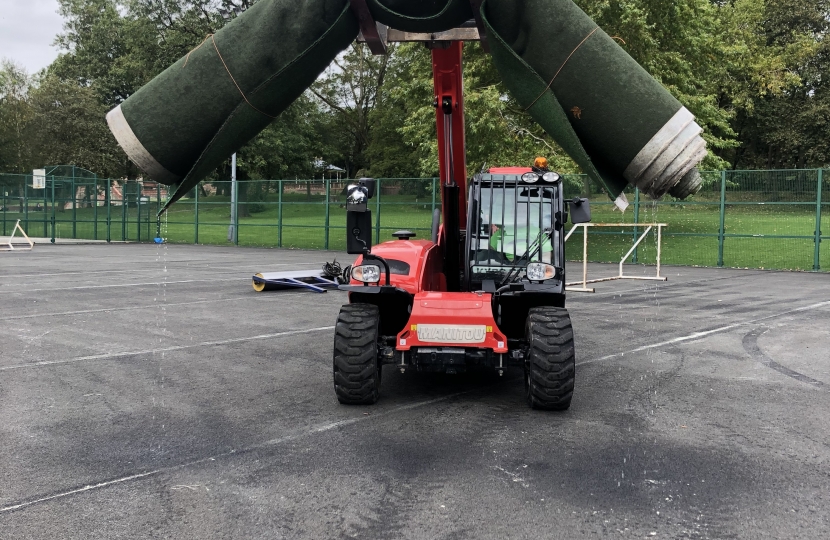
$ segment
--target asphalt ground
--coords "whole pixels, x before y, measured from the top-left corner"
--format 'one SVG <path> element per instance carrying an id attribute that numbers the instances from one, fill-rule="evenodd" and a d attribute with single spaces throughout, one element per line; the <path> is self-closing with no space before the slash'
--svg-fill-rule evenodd
<path id="1" fill-rule="evenodd" d="M 253 292 L 249 277 L 255 272 L 317 267 L 335 253 L 170 245 L 37 246 L 32 252 L 0 253 L 0 538 L 395 538 L 580 538 L 613 536 L 637 538 L 830 538 L 830 274 L 663 267 L 669 282 L 618 281 L 597 285 L 598 293 L 569 295 L 577 343 L 577 386 L 572 408 L 564 414 L 533 411 L 525 406 L 521 373 L 430 376 L 385 369 L 380 403 L 369 407 L 339 406 L 331 383 L 332 328 L 344 293 Z M 613 266 L 591 265 L 592 276 L 613 275 Z"/>

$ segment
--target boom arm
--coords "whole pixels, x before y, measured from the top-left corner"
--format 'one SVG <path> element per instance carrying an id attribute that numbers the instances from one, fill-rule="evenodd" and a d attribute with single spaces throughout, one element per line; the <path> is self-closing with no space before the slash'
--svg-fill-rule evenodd
<path id="1" fill-rule="evenodd" d="M 462 74 L 462 42 L 454 41 L 446 48 L 433 48 L 432 58 L 435 94 L 436 118 L 440 180 L 442 186 L 458 185 L 459 197 L 457 209 L 457 219 L 460 224 L 466 224 L 466 181 L 467 177 L 465 127 Z M 444 224 L 449 221 L 448 211 L 452 209 L 445 205 L 443 209 Z"/>
<path id="2" fill-rule="evenodd" d="M 462 41 L 452 41 L 442 48 L 443 43 L 439 43 L 432 50 L 432 58 L 434 82 L 439 165 L 439 171 L 442 193 L 443 235 L 440 242 L 444 250 L 444 271 L 446 275 L 448 291 L 460 291 L 460 266 L 461 262 L 460 235 L 462 228 L 466 228 L 466 186 L 467 174 L 462 72 Z"/>
<path id="3" fill-rule="evenodd" d="M 461 231 L 466 230 L 467 220 L 466 200 L 467 182 L 465 129 L 462 68 L 463 40 L 482 41 L 482 46 L 487 50 L 480 13 L 481 0 L 470 0 L 475 18 L 462 27 L 439 33 L 423 34 L 397 31 L 376 23 L 373 19 L 366 0 L 350 0 L 351 6 L 357 16 L 361 30 L 358 40 L 366 42 L 374 54 L 385 54 L 388 41 L 422 41 L 432 52 L 432 63 L 434 83 L 434 103 L 436 114 L 440 184 L 441 188 L 443 226 L 439 242 L 443 250 L 444 270 L 448 291 L 459 291 L 461 286 L 460 270 L 462 266 Z"/>

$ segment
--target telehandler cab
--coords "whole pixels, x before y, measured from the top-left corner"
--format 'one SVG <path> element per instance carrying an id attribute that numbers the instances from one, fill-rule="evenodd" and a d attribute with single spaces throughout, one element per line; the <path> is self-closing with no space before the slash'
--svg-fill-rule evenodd
<path id="1" fill-rule="evenodd" d="M 410 231 L 394 232 L 395 240 L 371 246 L 372 220 L 366 201 L 373 197 L 376 185 L 373 179 L 360 179 L 348 187 L 347 210 L 347 252 L 360 255 L 351 268 L 349 283 L 339 287 L 349 293 L 349 304 L 342 306 L 336 323 L 333 365 L 334 385 L 338 400 L 344 404 L 370 404 L 378 401 L 382 367 L 428 372 L 459 373 L 474 365 L 494 369 L 501 375 L 508 366 L 524 367 L 527 404 L 536 409 L 567 410 L 574 390 L 575 363 L 574 336 L 565 300 L 564 224 L 590 222 L 590 209 L 587 199 L 565 200 L 561 175 L 547 169 L 547 160 L 538 157 L 532 167 L 494 168 L 474 176 L 467 182 L 462 84 L 462 41 L 428 43 L 432 51 L 442 206 L 433 216 L 432 239 L 419 239 Z"/>

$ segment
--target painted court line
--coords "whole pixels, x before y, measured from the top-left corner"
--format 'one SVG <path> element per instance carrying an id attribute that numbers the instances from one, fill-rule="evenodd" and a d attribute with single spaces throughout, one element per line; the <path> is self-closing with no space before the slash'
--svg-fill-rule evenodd
<path id="1" fill-rule="evenodd" d="M 601 362 L 622 357 L 627 354 L 631 354 L 678 343 L 702 338 L 714 334 L 725 332 L 729 330 L 743 326 L 760 322 L 789 314 L 806 311 L 810 311 L 818 308 L 830 305 L 830 301 L 826 301 L 773 314 L 756 319 L 735 323 L 712 329 L 698 332 L 664 341 L 648 345 L 641 346 L 631 350 L 612 354 L 597 358 L 579 362 L 575 365 L 577 366 Z"/>
<path id="2" fill-rule="evenodd" d="M 25 292 L 27 293 L 49 291 L 79 290 L 92 289 L 117 288 L 141 286 L 151 286 L 190 283 L 195 283 L 208 282 L 212 283 L 227 282 L 244 282 L 252 273 L 233 272 L 229 271 L 216 274 L 237 276 L 232 278 L 220 278 L 180 280 L 133 283 L 125 283 L 101 285 L 65 286 L 60 286 L 49 288 L 31 289 L 27 288 L 23 291 L 17 290 L 1 290 L 0 294 L 9 294 Z M 19 285 L 4 285 L 2 286 L 19 288 Z M 198 270 L 203 272 L 206 270 Z"/>
<path id="3" fill-rule="evenodd" d="M 475 391 L 480 389 L 472 389 L 441 397 L 400 406 L 386 411 L 317 425 L 303 431 L 290 435 L 270 440 L 237 450 L 230 451 L 176 465 L 122 477 L 58 493 L 37 499 L 10 505 L 0 508 L 0 514 L 22 509 L 53 500 L 132 481 L 146 478 L 168 472 L 172 472 L 184 468 L 209 462 L 221 458 L 278 445 L 373 419 L 392 415 L 401 412 L 449 400 L 455 397 Z"/>
<path id="4" fill-rule="evenodd" d="M 309 329 L 295 330 L 246 337 L 196 343 L 187 345 L 175 346 L 137 351 L 128 351 L 72 358 L 64 360 L 34 362 L 25 364 L 19 364 L 0 367 L 0 371 L 4 371 L 65 364 L 87 361 L 103 360 L 150 354 L 154 354 L 203 347 L 223 345 L 302 334 L 334 330 L 334 325 Z"/>
<path id="5" fill-rule="evenodd" d="M 205 458 L 190 461 L 186 463 L 122 477 L 58 493 L 45 497 L 0 508 L 0 514 L 22 509 L 42 503 L 115 485 L 145 478 L 199 464 L 236 454 L 277 445 L 376 418 L 444 401 L 476 390 L 476 389 L 466 391 L 402 406 L 380 413 L 321 424 L 295 434 L 271 440 L 238 450 L 233 450 Z M 633 353 L 697 339 L 743 326 L 760 322 L 788 314 L 813 310 L 830 305 L 830 301 L 825 301 L 759 318 L 703 331 L 640 347 L 631 350 L 577 363 L 581 365 L 609 360 Z M 104 355 L 71 359 L 62 363 L 87 359 L 99 359 L 155 352 L 177 350 L 201 346 L 225 344 L 244 341 L 327 330 L 335 328 L 331 326 L 317 328 L 212 342 L 138 352 Z M 30 365 L 5 367 L 0 370 L 30 367 Z M 49 365 L 61 362 L 39 363 Z"/>
<path id="6" fill-rule="evenodd" d="M 9 294 L 25 292 L 28 293 L 35 292 L 56 291 L 93 289 L 116 288 L 142 286 L 152 286 L 176 284 L 204 282 L 223 282 L 240 281 L 241 278 L 237 278 L 215 279 L 198 279 L 186 280 L 166 281 L 135 283 L 114 284 L 106 285 L 96 285 L 82 286 L 62 287 L 35 289 L 26 289 L 22 291 L 18 290 L 12 291 L 0 291 L 0 294 Z"/>
<path id="7" fill-rule="evenodd" d="M 32 274 L 18 274 L 5 276 L 9 278 L 28 277 L 48 277 L 78 275 L 111 274 L 121 274 L 126 273 L 131 274 L 159 272 L 157 268 L 149 268 L 140 270 L 110 270 L 88 271 Z M 229 265 L 215 266 L 196 264 L 201 261 L 164 261 L 166 265 L 174 270 L 197 270 L 201 271 L 222 270 L 228 270 L 222 273 L 242 273 L 243 271 L 237 266 L 227 266 Z M 308 265 L 320 266 L 321 263 L 289 263 L 267 264 L 268 267 L 295 266 L 310 266 Z M 193 263 L 192 267 L 188 266 Z"/>
<path id="8" fill-rule="evenodd" d="M 12 365 L 0 367 L 0 371 L 65 364 L 78 362 L 110 359 L 141 355 L 175 351 L 201 347 L 223 345 L 293 335 L 297 335 L 335 329 L 334 325 L 308 329 L 297 330 L 239 338 L 235 338 L 224 340 L 203 342 L 185 345 L 135 351 L 128 351 L 72 358 L 64 360 L 46 361 Z M 813 310 L 830 304 L 830 300 L 777 313 L 756 319 L 735 323 L 712 329 L 698 332 L 664 341 L 635 348 L 630 350 L 576 363 L 577 366 L 601 362 L 621 357 L 625 355 L 701 338 L 714 334 L 721 333 L 738 327 L 760 322 L 784 315 L 805 311 Z"/>
<path id="9" fill-rule="evenodd" d="M 736 279 L 744 277 L 753 277 L 766 272 L 763 271 L 759 272 L 747 272 L 744 274 L 713 278 L 700 279 L 683 282 L 674 282 L 644 281 L 642 287 L 613 291 L 602 291 L 586 294 L 570 296 L 571 301 L 576 298 L 589 300 L 593 298 L 610 295 L 616 296 L 631 293 L 650 293 L 671 288 L 679 288 L 704 283 Z"/>
<path id="10" fill-rule="evenodd" d="M 68 496 L 106 487 L 117 484 L 158 474 L 158 470 L 149 472 L 133 475 L 82 487 L 77 489 L 44 497 L 39 499 L 5 507 L 0 509 L 0 513 L 8 512 L 36 504 Z"/>
<path id="11" fill-rule="evenodd" d="M 0 317 L 0 321 L 17 320 L 21 319 L 38 318 L 98 313 L 105 313 L 121 311 L 128 311 L 146 309 L 153 309 L 199 304 L 222 302 L 228 302 L 242 300 L 250 300 L 261 297 L 256 295 L 247 294 L 243 296 L 240 296 L 208 300 L 174 303 L 157 303 L 145 305 L 116 308 L 106 308 L 63 312 L 43 313 L 4 317 Z M 282 293 L 279 297 L 291 296 L 295 296 L 302 293 Z"/>

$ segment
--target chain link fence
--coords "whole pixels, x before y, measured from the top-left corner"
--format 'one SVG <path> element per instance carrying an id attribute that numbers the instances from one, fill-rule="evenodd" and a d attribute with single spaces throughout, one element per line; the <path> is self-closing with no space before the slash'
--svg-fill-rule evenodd
<path id="1" fill-rule="evenodd" d="M 32 175 L 0 174 L 2 234 L 8 237 L 18 218 L 29 235 L 54 240 L 65 238 L 110 241 L 152 242 L 159 232 L 167 242 L 335 250 L 345 250 L 345 180 L 258 180 L 237 182 L 236 224 L 230 222 L 233 183 L 225 180 L 200 184 L 157 221 L 156 215 L 169 194 L 166 186 L 146 181 L 47 176 L 44 187 L 35 190 Z M 819 270 L 830 262 L 830 227 L 830 170 L 779 170 L 771 171 L 727 171 L 703 172 L 703 190 L 686 200 L 649 201 L 636 190 L 625 192 L 631 204 L 623 214 L 599 188 L 582 175 L 565 175 L 566 195 L 590 198 L 594 223 L 618 223 L 619 227 L 590 231 L 588 259 L 593 262 L 619 262 L 649 223 L 667 223 L 663 232 L 662 259 L 663 264 L 799 270 Z M 441 205 L 438 179 L 379 179 L 378 195 L 370 202 L 376 243 L 390 239 L 392 231 L 409 228 L 423 238 L 429 236 L 433 211 Z M 633 254 L 630 262 L 650 264 L 656 261 L 656 241 L 646 239 Z M 569 241 L 569 259 L 581 258 L 582 230 L 577 230 Z"/>

